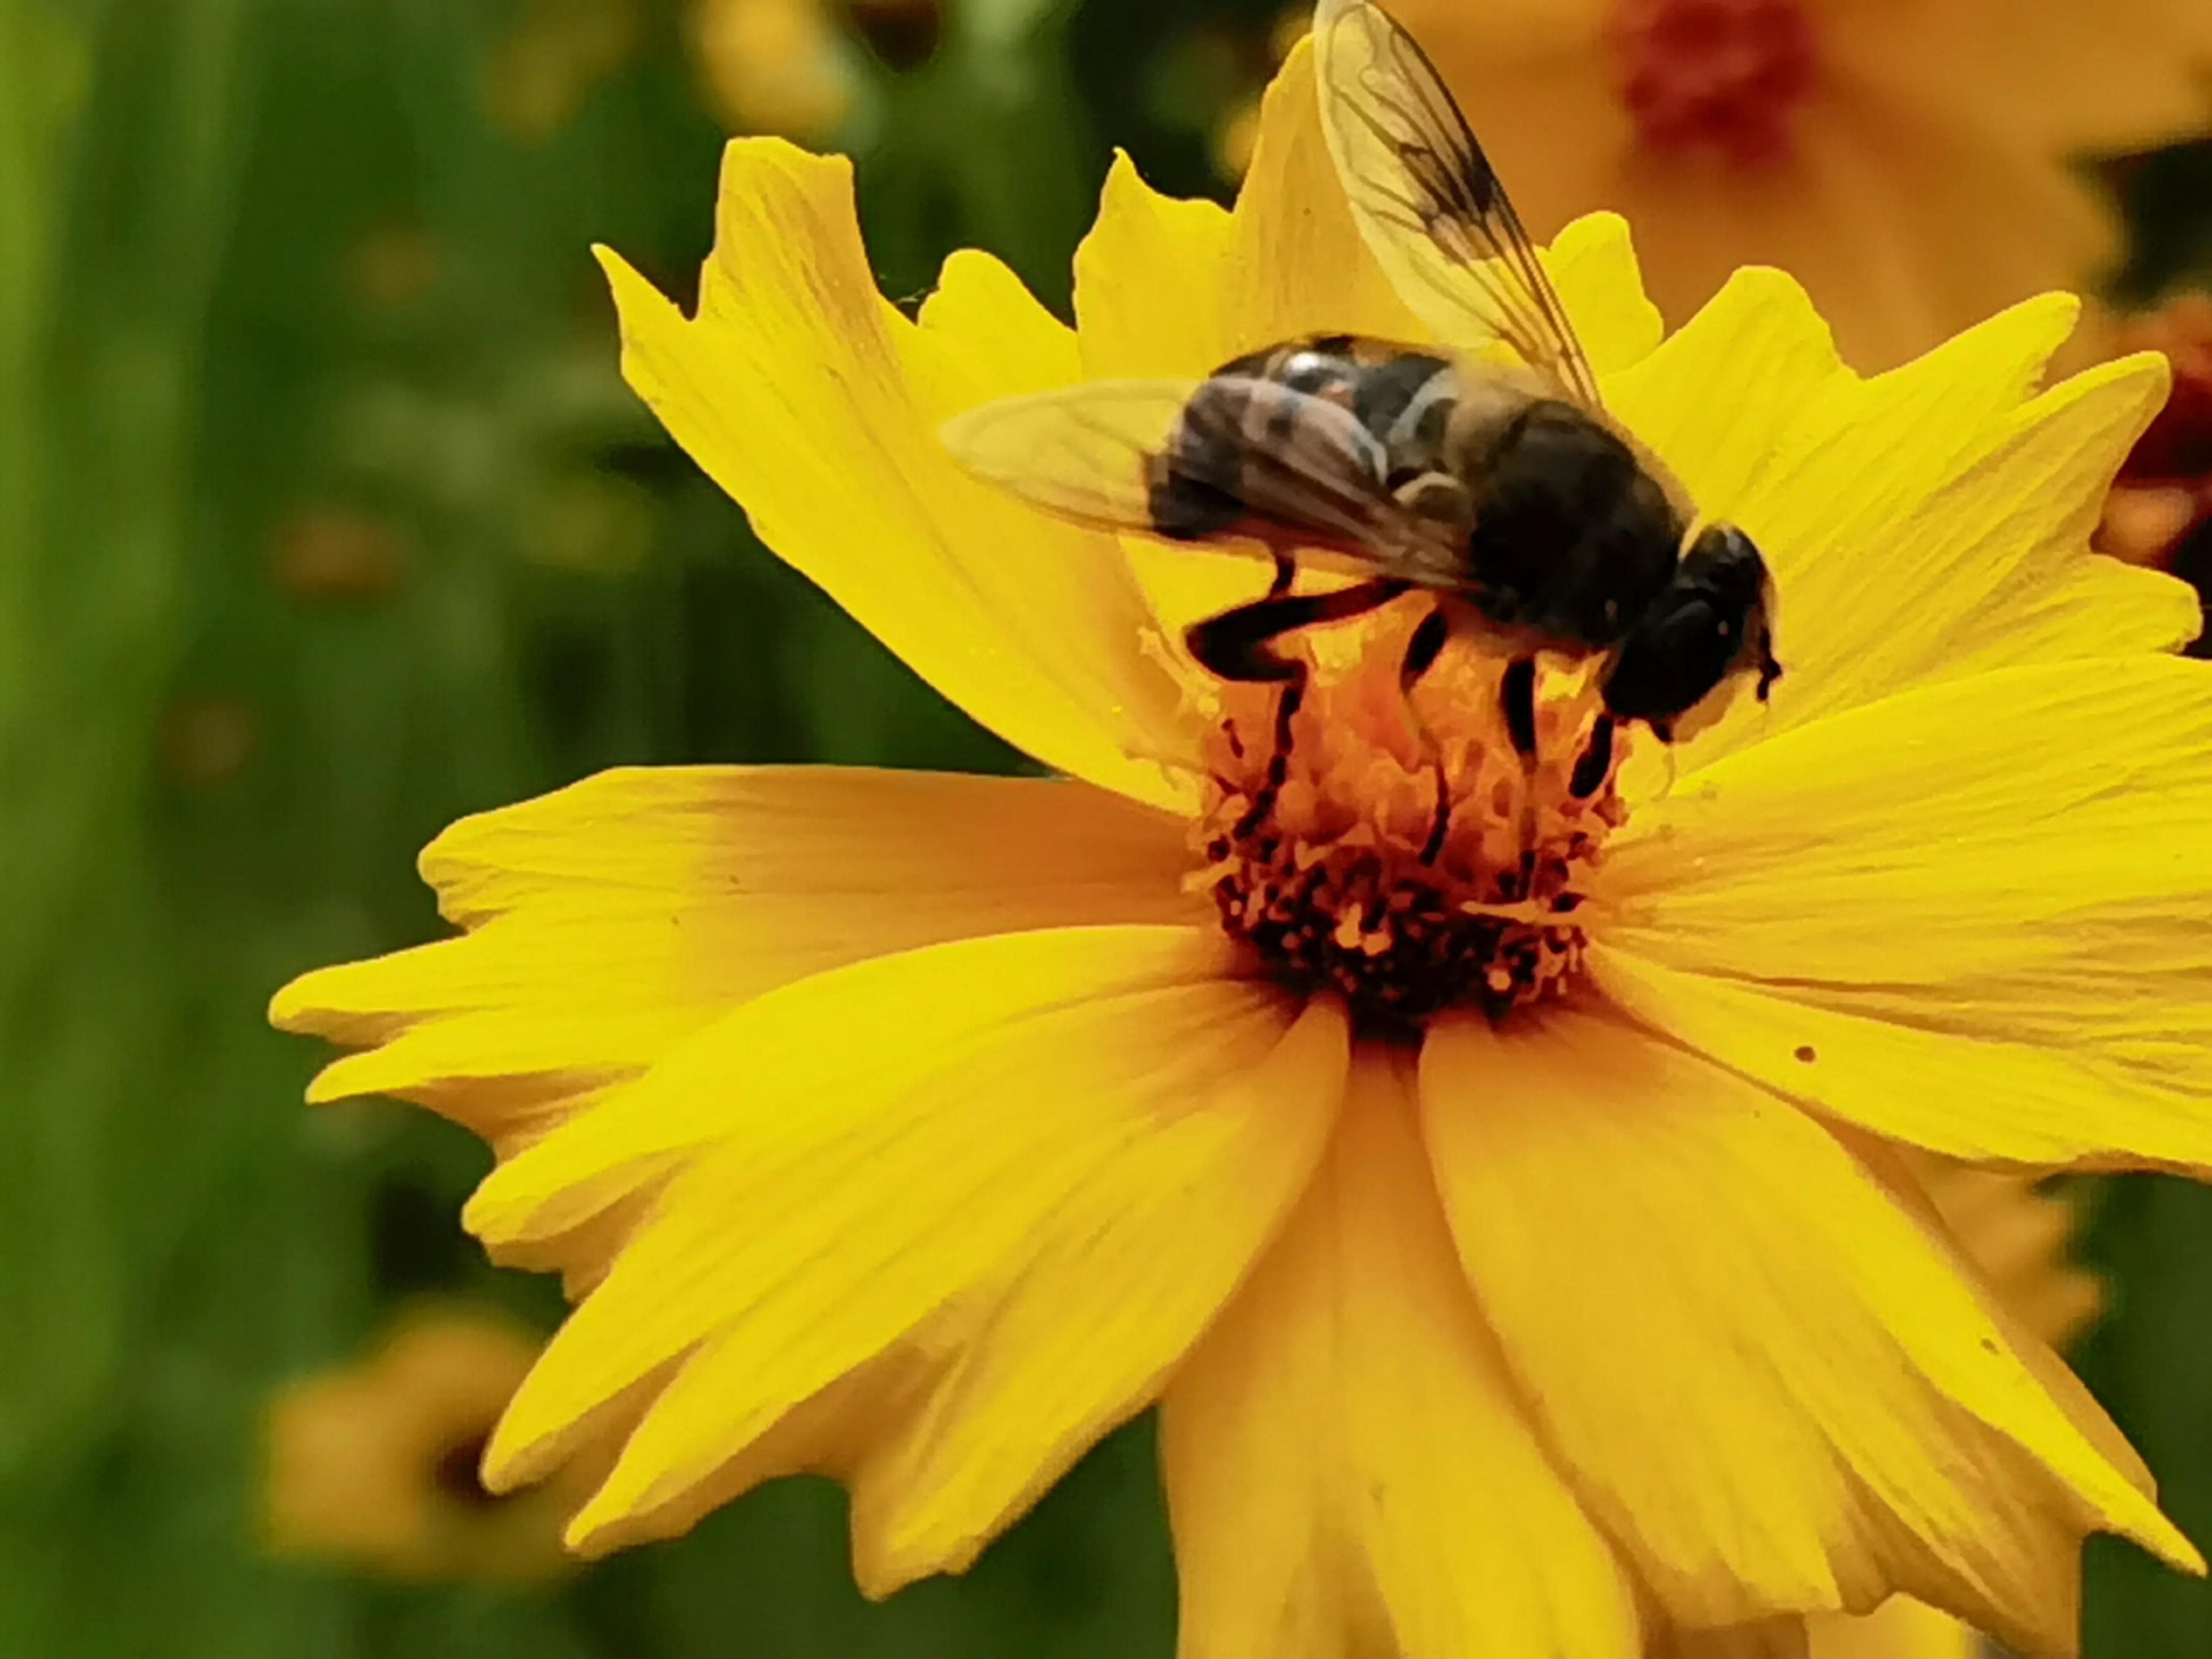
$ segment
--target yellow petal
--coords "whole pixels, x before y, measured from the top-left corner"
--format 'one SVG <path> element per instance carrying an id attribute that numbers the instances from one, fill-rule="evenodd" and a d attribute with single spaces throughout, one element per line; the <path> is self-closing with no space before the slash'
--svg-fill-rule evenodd
<path id="1" fill-rule="evenodd" d="M 2212 667 L 2174 659 L 2143 657 L 2005 671 L 1929 687 L 1809 725 L 1718 762 L 1639 810 L 1608 847 L 1595 976 L 1616 1003 L 1732 1069 L 1881 1135 L 1962 1158 L 2028 1164 L 2212 1167 L 2211 868 L 2201 854 L 2202 826 L 2212 818 Z"/>
<path id="2" fill-rule="evenodd" d="M 1231 321 L 1223 314 L 1228 288 L 1220 275 L 1235 234 L 1229 213 L 1213 202 L 1165 198 L 1146 184 L 1126 154 L 1117 154 L 1105 182 L 1097 220 L 1076 251 L 1074 304 L 1082 374 L 1077 379 L 1201 377 L 1231 356 Z M 1164 290 L 1173 289 L 1174 303 L 1162 303 Z"/>
<path id="3" fill-rule="evenodd" d="M 1779 270 L 1743 269 L 1686 325 L 1638 362 L 1606 382 L 1607 407 L 1661 459 L 1690 493 L 1701 513 L 1714 519 L 1737 520 L 1748 483 L 1770 460 L 1779 436 L 1802 409 L 1844 371 L 1823 322 L 1797 283 Z"/>
<path id="4" fill-rule="evenodd" d="M 1439 338 L 1459 347 L 1480 343 L 1463 337 L 1467 313 L 1447 306 L 1455 329 L 1439 331 L 1423 321 L 1420 307 L 1435 300 L 1432 288 L 1408 268 L 1386 271 L 1356 229 L 1322 130 L 1316 93 L 1315 43 L 1309 37 L 1296 46 L 1267 94 L 1255 158 L 1239 194 L 1227 259 L 1236 351 L 1248 350 L 1309 333 L 1347 331 L 1419 343 Z M 1599 212 L 1565 227 L 1541 258 L 1592 364 L 1602 373 L 1626 367 L 1654 348 L 1661 330 L 1658 314 L 1644 295 L 1625 220 Z"/>
<path id="5" fill-rule="evenodd" d="M 1771 450 L 1741 496 L 1715 510 L 1752 520 L 1776 545 L 1776 569 L 1794 586 L 1802 569 L 1828 559 L 1902 518 L 1901 503 L 1916 503 L 1990 445 L 1990 424 L 2007 420 L 2037 392 L 2049 361 L 2074 330 L 2081 306 L 2069 295 L 2049 294 L 2011 307 L 1905 365 L 1869 379 L 1828 373 L 1791 422 L 1771 434 Z"/>
<path id="6" fill-rule="evenodd" d="M 1140 647 L 1149 620 L 1111 539 L 1053 523 L 962 473 L 937 440 L 938 427 L 955 412 L 1062 377 L 1070 364 L 1065 333 L 996 262 L 974 255 L 948 264 L 940 302 L 915 325 L 878 294 L 854 222 L 848 162 L 809 156 L 777 140 L 738 140 L 726 151 L 715 252 L 702 273 L 699 315 L 687 319 L 617 256 L 603 254 L 622 319 L 624 374 L 699 464 L 746 509 L 763 542 L 815 580 L 940 691 L 1018 746 L 1058 769 L 1154 805 L 1182 804 L 1191 782 L 1158 764 L 1188 758 L 1176 682 Z"/>
<path id="7" fill-rule="evenodd" d="M 1339 1659 L 1346 1653 L 1393 1653 L 1408 1659 L 1634 1659 L 1640 1649 L 1633 1600 L 1611 1554 L 1535 1443 L 1457 1271 L 1395 1060 L 1370 1050 L 1357 1061 L 1352 1095 L 1324 1166 L 1281 1239 L 1170 1385 L 1163 1406 L 1163 1459 L 1182 1583 L 1181 1659 Z"/>
<path id="8" fill-rule="evenodd" d="M 1607 1018 L 1562 1008 L 1518 1030 L 1457 1019 L 1431 1029 L 1421 1057 L 1422 1121 L 1461 1258 L 1521 1389 L 1586 1501 L 1673 1621 L 1694 1627 L 1822 1610 L 1866 1610 L 1894 1588 L 1948 1607 L 2039 1655 L 2072 1651 L 2082 1535 L 2112 1529 L 2192 1568 L 2196 1552 L 2037 1381 L 1963 1267 L 1815 1122 L 1728 1073 Z"/>
<path id="9" fill-rule="evenodd" d="M 1824 1617 L 1811 1622 L 1809 1659 L 1982 1659 L 1985 1649 L 1979 1635 L 1970 1627 L 1929 1607 L 1903 1596 L 1895 1596 L 1873 1613 L 1856 1618 Z"/>
<path id="10" fill-rule="evenodd" d="M 1238 194 L 1223 274 L 1232 356 L 1313 332 L 1352 332 L 1417 343 L 1430 336 L 1364 245 L 1352 221 L 1321 130 L 1316 93 L 1312 41 L 1299 41 L 1266 93 L 1254 157 Z"/>
<path id="11" fill-rule="evenodd" d="M 1318 126 L 1309 44 L 1301 43 L 1265 94 L 1255 153 L 1232 216 L 1211 204 L 1176 201 L 1152 191 L 1123 156 L 1109 175 L 1098 220 L 1077 253 L 1075 307 L 1085 369 L 1091 377 L 1200 378 L 1242 354 L 1312 332 L 1356 332 L 1419 343 L 1427 331 L 1398 299 L 1354 230 Z M 1261 595 L 1270 580 L 1266 565 L 1232 554 L 1127 538 L 1125 554 L 1179 659 L 1182 631 L 1189 623 Z"/>
<path id="12" fill-rule="evenodd" d="M 1149 1402 L 1251 1266 L 1307 1184 L 1340 1109 L 1350 1049 L 1346 1018 L 1334 1004 L 1316 1003 L 1250 1072 L 1223 1077 L 1212 1096 L 1155 1103 L 1159 1124 L 1097 1165 L 1019 1246 L 1020 1268 L 1001 1288 L 957 1311 L 961 1348 L 908 1422 L 855 1478 L 856 1568 L 863 1587 L 878 1595 L 931 1571 L 957 1571 L 1107 1431 Z"/>
<path id="13" fill-rule="evenodd" d="M 1022 1245 L 1017 1275 L 1003 1286 L 955 1299 L 904 1341 L 802 1402 L 699 1482 L 602 1524 L 584 1543 L 592 1554 L 683 1533 L 716 1507 L 765 1480 L 801 1472 L 834 1475 L 853 1487 L 855 1576 L 867 1594 L 882 1595 L 929 1570 L 955 1571 L 1111 1423 L 1151 1398 L 1157 1373 L 1187 1349 L 1199 1322 L 1212 1314 L 1258 1246 L 1241 1243 L 1246 1230 L 1270 1230 L 1302 1182 L 1340 1101 L 1346 1054 L 1341 1016 L 1322 1004 L 1310 1006 L 1259 1067 L 1100 1170 Z"/>
<path id="14" fill-rule="evenodd" d="M 1167 198 L 1146 185 L 1125 155 L 1109 171 L 1098 216 L 1076 254 L 1074 304 L 1085 375 L 1090 378 L 1200 378 L 1235 356 L 1232 305 L 1239 301 L 1228 275 L 1231 250 L 1239 234 L 1229 214 L 1213 203 Z M 1261 595 L 1270 579 L 1265 566 L 1231 555 L 1129 536 L 1121 541 L 1125 558 L 1178 655 L 1182 631 L 1189 623 Z"/>
<path id="15" fill-rule="evenodd" d="M 1570 222 L 1540 255 L 1589 360 L 1601 376 L 1620 373 L 1644 358 L 1660 344 L 1665 329 L 1658 309 L 1646 295 L 1626 220 L 1614 212 L 1595 212 Z"/>
<path id="16" fill-rule="evenodd" d="M 1772 554 L 1782 606 L 1781 637 L 1787 675 L 1775 692 L 1771 721 L 1741 725 L 1737 737 L 1765 736 L 1917 683 L 1978 672 L 2000 660 L 2064 659 L 2116 649 L 2160 649 L 2188 636 L 2186 586 L 2154 573 L 2109 570 L 2086 550 L 2112 476 L 2165 393 L 2163 362 L 2146 356 L 2080 374 L 1980 430 L 1980 441 L 1935 479 L 1896 453 L 1956 424 L 1933 427 L 1879 380 L 1866 386 L 1857 416 L 1790 434 L 1771 481 L 1745 505 L 1739 520 Z M 2109 611 L 2058 598 L 2096 569 L 2100 596 L 2131 596 Z M 1869 579 L 1878 548 L 1881 580 Z"/>
<path id="17" fill-rule="evenodd" d="M 1096 1174 L 1248 1079 L 1276 1047 L 1292 1016 L 1271 985 L 1226 979 L 1227 945 L 1206 929 L 1079 928 L 971 940 L 861 963 L 767 993 L 708 1029 L 609 1103 L 556 1131 L 489 1176 L 465 1213 L 470 1227 L 495 1242 L 564 1223 L 657 1177 L 660 1195 L 613 1268 L 551 1344 L 494 1438 L 487 1470 L 503 1483 L 522 1478 L 591 1414 L 640 1385 L 654 1395 L 611 1478 L 575 1524 L 579 1540 L 683 1493 L 824 1387 L 892 1350 L 952 1297 L 993 1293 L 1022 1269 L 1024 1241 Z"/>
<path id="18" fill-rule="evenodd" d="M 616 769 L 525 804 L 460 820 L 426 848 L 421 863 L 447 916 L 472 930 L 465 937 L 307 975 L 276 994 L 270 1016 L 282 1027 L 369 1048 L 325 1069 L 310 1098 L 389 1092 L 473 1117 L 467 1085 L 520 1075 L 560 1078 L 580 1085 L 634 1073 L 735 1005 L 770 988 L 860 958 L 973 934 L 1055 926 L 1195 918 L 1205 911 L 1176 890 L 1188 859 L 1176 821 L 1082 784 L 828 768 L 667 768 Z"/>
<path id="19" fill-rule="evenodd" d="M 1662 1628 L 1647 1645 L 1643 1659 L 1808 1659 L 1812 1651 L 1808 1620 L 1793 1617 L 1712 1629 Z M 1837 1620 L 1820 1621 L 1856 1625 L 1857 1620 Z"/>

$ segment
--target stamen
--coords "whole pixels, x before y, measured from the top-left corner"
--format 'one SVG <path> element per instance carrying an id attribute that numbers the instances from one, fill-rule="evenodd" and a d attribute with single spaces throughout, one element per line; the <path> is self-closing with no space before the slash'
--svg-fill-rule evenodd
<path id="1" fill-rule="evenodd" d="M 1192 841 L 1203 861 L 1192 883 L 1212 894 L 1223 926 L 1295 990 L 1340 995 L 1368 1029 L 1405 1033 L 1448 1007 L 1477 1008 L 1493 1018 L 1564 990 L 1578 973 L 1586 941 L 1580 921 L 1586 885 L 1607 833 L 1623 816 L 1613 782 L 1625 749 L 1587 678 L 1526 666 L 1526 698 L 1509 714 L 1495 659 L 1447 651 L 1414 689 L 1411 719 L 1401 683 L 1404 629 L 1362 648 L 1351 666 L 1318 667 L 1282 722 L 1281 767 L 1233 733 L 1269 716 L 1273 688 L 1229 686 L 1207 760 L 1215 781 Z"/>

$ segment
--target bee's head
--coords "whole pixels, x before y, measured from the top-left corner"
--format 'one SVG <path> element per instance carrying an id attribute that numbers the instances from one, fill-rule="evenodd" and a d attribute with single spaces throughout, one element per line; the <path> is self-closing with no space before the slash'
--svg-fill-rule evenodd
<path id="1" fill-rule="evenodd" d="M 1671 582 L 1623 640 L 1603 685 L 1607 708 L 1619 719 L 1642 720 L 1664 742 L 1694 734 L 1723 713 L 1747 675 L 1756 675 L 1756 695 L 1763 702 L 1783 671 L 1772 651 L 1775 600 L 1771 574 L 1754 543 L 1734 526 L 1716 525 L 1706 527 L 1680 559 Z"/>

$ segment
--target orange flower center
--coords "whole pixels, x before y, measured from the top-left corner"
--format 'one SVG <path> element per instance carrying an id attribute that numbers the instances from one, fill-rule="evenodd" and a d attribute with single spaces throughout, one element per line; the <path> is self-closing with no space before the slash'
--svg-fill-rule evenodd
<path id="1" fill-rule="evenodd" d="M 1251 948 L 1275 976 L 1299 993 L 1335 992 L 1370 1028 L 1403 1031 L 1447 1007 L 1478 1007 L 1494 1018 L 1565 988 L 1579 968 L 1585 941 L 1578 914 L 1606 833 L 1624 817 L 1613 783 L 1628 735 L 1601 738 L 1596 689 L 1575 672 L 1539 672 L 1533 755 L 1516 749 L 1499 706 L 1500 661 L 1454 646 L 1407 696 L 1397 675 L 1407 631 L 1395 620 L 1374 625 L 1356 662 L 1316 659 L 1311 680 L 1288 724 L 1290 741 L 1270 805 L 1279 691 L 1231 685 L 1206 752 L 1212 781 L 1192 841 L 1203 862 L 1192 882 L 1212 895 L 1226 932 Z"/>
<path id="2" fill-rule="evenodd" d="M 1610 31 L 1619 59 L 1620 94 L 1646 145 L 1662 152 L 1711 151 L 1741 167 L 1778 161 L 1788 153 L 1791 117 L 1814 85 L 1818 68 L 1817 41 L 1802 0 L 1620 0 Z"/>

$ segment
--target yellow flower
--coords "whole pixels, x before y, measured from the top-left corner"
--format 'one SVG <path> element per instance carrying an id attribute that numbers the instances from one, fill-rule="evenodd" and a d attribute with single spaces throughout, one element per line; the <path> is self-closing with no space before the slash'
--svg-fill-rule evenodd
<path id="1" fill-rule="evenodd" d="M 819 141 L 836 131 L 850 112 L 855 94 L 854 74 L 836 22 L 821 0 L 693 0 L 688 20 L 687 39 L 708 106 L 727 130 Z"/>
<path id="2" fill-rule="evenodd" d="M 1061 778 L 1000 779 L 823 768 L 623 769 L 452 827 L 422 860 L 461 938 L 305 976 L 276 996 L 275 1020 L 349 1044 L 311 1097 L 394 1093 L 476 1128 L 500 1154 L 465 1218 L 501 1261 L 564 1273 L 581 1303 L 516 1396 L 488 1454 L 495 1485 L 526 1479 L 586 1440 L 622 1435 L 620 1462 L 569 1532 L 586 1552 L 672 1533 L 763 1479 L 812 1469 L 851 1489 L 855 1574 L 871 1594 L 965 1565 L 1104 1431 L 1158 1400 L 1186 1656 L 1634 1656 L 1646 1640 L 1917 1596 L 2043 1656 L 2071 1650 L 2081 1538 L 2105 1528 L 2199 1569 L 2112 1424 L 1959 1249 L 1900 1150 L 2013 1169 L 2212 1166 L 2211 874 L 2197 851 L 2212 793 L 2212 672 L 2169 655 L 2197 620 L 2180 584 L 2086 552 L 2103 489 L 2166 388 L 2162 358 L 2129 359 L 2037 391 L 2076 307 L 2055 295 L 2015 308 L 1894 374 L 1858 378 L 1789 278 L 1747 270 L 1663 342 L 1619 220 L 1571 225 L 1546 256 L 1614 409 L 1708 508 L 1756 536 L 1778 574 L 1785 679 L 1693 740 L 1577 780 L 1593 693 L 1573 672 L 1547 674 L 1535 767 L 1511 757 L 1480 662 L 1449 651 L 1414 695 L 1453 809 L 1438 837 L 1436 769 L 1398 690 L 1399 614 L 1312 632 L 1317 670 L 1274 814 L 1242 825 L 1267 769 L 1269 700 L 1208 679 L 1180 654 L 1179 624 L 1263 586 L 1263 568 L 1049 523 L 963 475 L 935 440 L 940 422 L 989 399 L 1097 376 L 1193 374 L 1262 343 L 1322 328 L 1425 338 L 1356 236 L 1325 155 L 1304 48 L 1276 83 L 1236 211 L 1157 197 L 1121 163 L 1079 258 L 1074 331 L 984 254 L 957 254 L 915 320 L 879 296 L 854 222 L 848 167 L 767 141 L 732 145 L 696 319 L 610 254 L 629 380 L 775 546 L 952 700 Z"/>
<path id="3" fill-rule="evenodd" d="M 562 1529 L 605 1469 L 580 1461 L 527 1491 L 495 1496 L 478 1482 L 477 1461 L 495 1424 L 540 1350 L 538 1342 L 504 1317 L 481 1309 L 456 1305 L 420 1310 L 396 1322 L 368 1358 L 295 1382 L 276 1395 L 268 1412 L 264 1529 L 270 1547 L 281 1553 L 337 1561 L 397 1579 L 527 1582 L 560 1574 L 574 1565 L 561 1546 Z"/>
<path id="4" fill-rule="evenodd" d="M 1738 264 L 1772 263 L 1800 277 L 1833 328 L 1846 358 L 1863 369 L 1899 363 L 2005 304 L 2100 273 L 2118 246 L 2112 215 L 2063 165 L 2080 152 L 2142 148 L 2203 129 L 2212 118 L 2212 8 L 2194 0 L 1390 0 L 1390 9 L 1427 46 L 1470 114 L 1533 231 L 1545 234 L 1576 214 L 1606 207 L 1632 217 L 1651 294 L 1670 320 L 1683 317 Z"/>
<path id="5" fill-rule="evenodd" d="M 562 129 L 593 92 L 620 69 L 637 47 L 641 21 L 636 0 L 526 0 L 508 28 L 493 44 L 483 67 L 483 87 L 487 110 L 495 125 L 513 137 L 532 143 L 546 142 Z"/>

